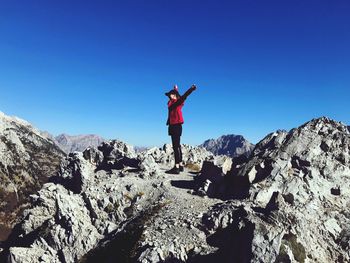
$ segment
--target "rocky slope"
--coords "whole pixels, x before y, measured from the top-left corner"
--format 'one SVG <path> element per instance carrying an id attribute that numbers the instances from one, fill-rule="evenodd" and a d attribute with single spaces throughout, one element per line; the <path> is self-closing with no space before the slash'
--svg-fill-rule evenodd
<path id="1" fill-rule="evenodd" d="M 212 166 L 212 173 L 205 168 L 197 179 L 198 191 L 203 194 L 203 188 L 208 195 L 225 199 L 240 198 L 245 202 L 231 200 L 213 208 L 207 218 L 211 226 L 209 231 L 216 232 L 223 229 L 226 235 L 237 231 L 237 225 L 242 225 L 241 231 L 250 236 L 247 255 L 252 262 L 350 262 L 349 250 L 350 246 L 350 216 L 348 208 L 350 204 L 350 135 L 347 127 L 343 124 L 324 117 L 309 122 L 288 132 L 280 131 L 270 134 L 257 144 L 249 160 L 243 163 L 233 159 L 230 171 L 227 167 L 227 162 L 210 162 L 204 163 L 203 168 Z M 238 219 L 236 213 L 240 215 Z M 233 224 L 227 222 L 237 222 Z"/>
<path id="2" fill-rule="evenodd" d="M 103 138 L 97 135 L 92 134 L 84 135 L 76 135 L 74 136 L 65 134 L 61 134 L 53 138 L 56 143 L 62 150 L 68 154 L 68 153 L 76 151 L 83 152 L 86 148 L 91 147 L 96 147 L 106 140 Z"/>
<path id="3" fill-rule="evenodd" d="M 203 147 L 214 154 L 215 155 L 226 155 L 232 157 L 236 157 L 242 155 L 249 156 L 254 147 L 255 146 L 248 141 L 242 136 L 240 135 L 224 135 L 216 139 L 211 139 L 207 140 L 202 144 L 199 146 Z"/>
<path id="4" fill-rule="evenodd" d="M 60 161 L 65 155 L 55 144 L 54 142 L 46 137 L 41 135 L 40 131 L 27 122 L 16 117 L 9 117 L 0 111 L 0 241 L 5 239 L 9 233 L 21 210 L 28 205 L 29 195 L 35 192 L 41 188 L 43 184 L 47 182 L 49 177 L 55 174 L 58 169 Z"/>
<path id="5" fill-rule="evenodd" d="M 231 158 L 227 156 L 214 156 L 202 148 L 183 146 L 187 168 L 181 175 L 168 175 L 163 172 L 173 165 L 170 145 L 136 153 L 133 148 L 119 141 L 106 142 L 95 148 L 90 148 L 81 153 L 70 154 L 62 164 L 58 175 L 53 182 L 45 184 L 39 192 L 32 196 L 32 207 L 24 211 L 24 219 L 15 229 L 3 247 L 2 259 L 8 262 L 316 262 L 350 262 L 350 216 L 348 208 L 350 204 L 350 135 L 347 126 L 327 118 L 318 118 L 290 131 L 278 131 L 267 136 L 257 144 L 249 158 Z"/>

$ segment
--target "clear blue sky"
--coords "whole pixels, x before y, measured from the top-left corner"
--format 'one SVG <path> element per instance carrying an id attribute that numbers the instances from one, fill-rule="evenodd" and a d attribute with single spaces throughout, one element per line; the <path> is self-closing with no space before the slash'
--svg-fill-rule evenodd
<path id="1" fill-rule="evenodd" d="M 0 110 L 10 115 L 16 115 L 31 122 L 41 130 L 46 130 L 55 135 L 62 133 L 74 134 L 95 133 L 108 138 L 118 138 L 135 145 L 160 145 L 170 141 L 165 123 L 167 116 L 167 99 L 164 95 L 176 82 L 183 93 L 194 82 L 199 88 L 188 99 L 183 110 L 185 121 L 182 142 L 193 144 L 198 144 L 209 138 L 231 133 L 244 135 L 247 139 L 255 143 L 274 130 L 293 128 L 315 117 L 327 116 L 350 124 L 350 1 L 299 0 L 271 1 L 250 0 L 234 1 L 172 1 L 168 0 L 150 1 L 61 1 L 35 1 L 0 0 Z"/>

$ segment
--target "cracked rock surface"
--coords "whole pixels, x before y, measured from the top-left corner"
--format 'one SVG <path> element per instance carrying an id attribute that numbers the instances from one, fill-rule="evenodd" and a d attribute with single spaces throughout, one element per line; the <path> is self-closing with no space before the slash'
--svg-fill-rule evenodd
<path id="1" fill-rule="evenodd" d="M 210 162 L 211 170 L 203 168 L 197 179 L 199 191 L 205 182 L 209 186 L 206 194 L 228 200 L 237 197 L 245 201 L 243 205 L 250 223 L 263 219 L 262 223 L 254 223 L 254 236 L 252 240 L 250 261 L 257 262 L 262 258 L 262 262 L 350 262 L 349 248 L 349 227 L 350 219 L 348 209 L 350 202 L 350 135 L 346 125 L 324 117 L 306 123 L 301 126 L 290 131 L 278 131 L 267 136 L 260 142 L 256 146 L 248 160 L 233 160 L 230 171 L 226 172 L 224 162 Z M 224 206 L 215 209 L 216 215 L 213 220 L 222 217 L 232 221 L 230 213 L 235 209 Z M 257 229 L 258 225 L 268 228 L 267 233 L 274 235 L 277 240 L 261 236 L 262 228 Z M 278 249 L 267 251 L 265 247 L 273 243 L 277 244 Z"/>

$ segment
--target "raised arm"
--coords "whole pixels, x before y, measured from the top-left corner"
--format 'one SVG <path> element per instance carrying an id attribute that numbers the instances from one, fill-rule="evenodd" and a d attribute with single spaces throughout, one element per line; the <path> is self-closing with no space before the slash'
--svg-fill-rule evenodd
<path id="1" fill-rule="evenodd" d="M 195 90 L 196 90 L 196 85 L 192 85 L 185 93 L 185 94 L 180 97 L 176 102 L 169 107 L 170 112 L 172 110 L 183 103 L 190 94 Z"/>

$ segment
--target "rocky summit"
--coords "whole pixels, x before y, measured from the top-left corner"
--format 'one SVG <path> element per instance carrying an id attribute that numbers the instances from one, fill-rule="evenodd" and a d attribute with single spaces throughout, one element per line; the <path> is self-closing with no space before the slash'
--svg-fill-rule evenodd
<path id="1" fill-rule="evenodd" d="M 173 166 L 171 145 L 138 152 L 131 146 L 115 139 L 87 149 L 82 153 L 78 152 L 72 153 L 63 161 L 56 177 L 31 196 L 31 207 L 23 211 L 23 219 L 15 228 L 8 240 L 2 244 L 1 260 L 8 262 L 208 262 L 350 262 L 350 214 L 348 208 L 350 204 L 350 133 L 344 124 L 323 117 L 306 123 L 290 131 L 277 131 L 270 134 L 257 144 L 249 157 L 216 156 L 202 148 L 184 145 L 183 149 L 186 166 L 185 171 L 178 175 L 169 175 L 164 172 Z"/>
<path id="2" fill-rule="evenodd" d="M 64 152 L 59 149 L 52 140 L 42 135 L 40 131 L 35 128 L 29 123 L 16 117 L 9 117 L 0 111 L 0 241 L 6 239 L 13 226 L 17 221 L 22 210 L 28 205 L 29 195 L 40 189 L 44 183 L 48 182 L 48 178 L 56 173 L 61 160 L 65 156 Z"/>
<path id="3" fill-rule="evenodd" d="M 235 135 L 231 134 L 233 135 L 224 135 L 216 139 L 211 139 L 207 140 L 202 144 L 199 146 L 203 147 L 214 154 L 215 155 L 226 155 L 230 157 L 237 157 L 243 155 L 248 157 L 255 146 L 248 141 L 242 136 L 240 135 Z"/>
<path id="4" fill-rule="evenodd" d="M 228 201 L 212 208 L 207 219 L 210 223 L 212 232 L 222 231 L 243 232 L 251 237 L 244 246 L 248 245 L 249 254 L 239 255 L 252 262 L 350 262 L 349 250 L 350 246 L 350 214 L 348 208 L 350 204 L 350 135 L 346 125 L 324 117 L 306 123 L 299 127 L 290 131 L 277 131 L 268 135 L 256 145 L 249 159 L 244 161 L 237 159 L 232 161 L 231 169 L 227 167 L 231 162 L 205 162 L 200 176 L 196 178 L 198 192 Z M 234 257 L 238 256 L 232 248 L 227 252 Z M 234 225 L 230 223 L 239 220 Z"/>

